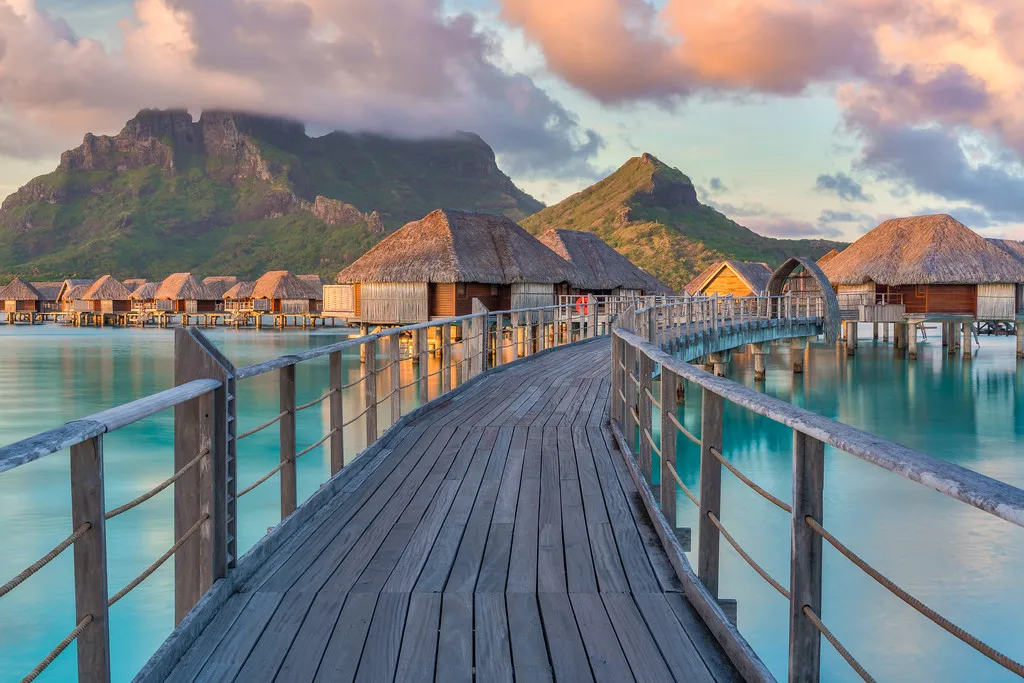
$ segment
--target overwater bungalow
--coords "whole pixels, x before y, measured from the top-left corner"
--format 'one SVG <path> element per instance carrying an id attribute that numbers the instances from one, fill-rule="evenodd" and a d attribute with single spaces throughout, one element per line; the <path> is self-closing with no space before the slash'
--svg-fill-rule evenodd
<path id="1" fill-rule="evenodd" d="M 31 286 L 40 294 L 40 311 L 45 312 L 55 312 L 60 310 L 59 297 L 63 282 L 41 281 L 43 282 L 30 282 Z"/>
<path id="2" fill-rule="evenodd" d="M 725 260 L 707 268 L 684 287 L 685 292 L 693 296 L 699 295 L 712 296 L 710 295 L 745 297 L 762 294 L 767 286 L 773 271 L 765 262 L 749 262 L 734 260 Z"/>
<path id="3" fill-rule="evenodd" d="M 216 312 L 219 296 L 209 291 L 192 273 L 176 273 L 163 280 L 154 295 L 155 306 L 158 311 L 169 313 L 201 313 Z"/>
<path id="4" fill-rule="evenodd" d="M 94 282 L 94 280 L 88 279 L 65 279 L 62 284 L 58 294 L 58 299 L 59 309 L 64 312 L 73 312 L 75 309 L 74 302 L 79 299 Z"/>
<path id="5" fill-rule="evenodd" d="M 157 283 L 145 282 L 131 292 L 130 296 L 131 306 L 133 310 L 139 311 L 150 310 L 155 307 L 155 295 L 159 286 Z"/>
<path id="6" fill-rule="evenodd" d="M 225 292 L 223 296 L 224 302 L 224 307 L 226 311 L 249 311 L 253 310 L 253 291 L 255 286 L 255 282 L 250 282 L 240 281 Z"/>
<path id="7" fill-rule="evenodd" d="M 573 267 L 514 222 L 503 216 L 446 209 L 440 209 L 406 225 L 387 237 L 338 275 L 337 282 L 342 286 L 325 286 L 325 311 L 360 321 L 364 324 L 406 324 L 472 313 L 472 300 L 477 297 L 490 311 L 554 305 L 557 294 L 571 294 L 571 282 L 578 277 Z"/>
<path id="8" fill-rule="evenodd" d="M 203 279 L 202 282 L 209 292 L 219 298 L 222 299 L 225 292 L 238 283 L 238 278 L 234 276 L 211 276 Z"/>
<path id="9" fill-rule="evenodd" d="M 79 310 L 86 312 L 105 314 L 130 312 L 131 308 L 131 291 L 123 284 L 108 274 L 101 277 L 82 294 L 79 304 L 85 304 Z"/>
<path id="10" fill-rule="evenodd" d="M 3 310 L 7 315 L 8 322 L 12 322 L 16 318 L 24 317 L 18 314 L 24 314 L 25 319 L 34 320 L 33 313 L 41 312 L 41 304 L 42 298 L 39 292 L 29 283 L 17 277 L 8 284 L 0 288 L 0 302 L 2 302 Z"/>
<path id="11" fill-rule="evenodd" d="M 574 266 L 578 277 L 571 284 L 575 293 L 619 296 L 623 297 L 672 294 L 671 288 L 647 272 L 633 264 L 628 258 L 614 249 L 594 233 L 559 229 L 551 229 L 539 237 L 540 241 L 560 257 Z"/>
<path id="12" fill-rule="evenodd" d="M 299 315 L 319 312 L 322 295 L 315 286 L 288 271 L 270 271 L 259 278 L 253 285 L 251 296 L 254 310 L 271 314 Z"/>

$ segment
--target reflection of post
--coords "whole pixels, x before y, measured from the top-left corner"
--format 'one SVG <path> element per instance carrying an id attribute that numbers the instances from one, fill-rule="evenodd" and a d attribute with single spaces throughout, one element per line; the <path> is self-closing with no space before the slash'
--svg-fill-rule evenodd
<path id="1" fill-rule="evenodd" d="M 910 323 L 908 326 L 908 360 L 916 360 L 918 356 L 917 333 L 917 323 Z"/>
<path id="2" fill-rule="evenodd" d="M 972 358 L 972 343 L 971 332 L 972 324 L 969 320 L 962 323 L 963 333 L 963 357 L 966 361 Z"/>
<path id="3" fill-rule="evenodd" d="M 419 387 L 419 404 L 423 405 L 427 403 L 429 399 L 429 350 L 428 340 L 429 328 L 423 327 L 416 330 L 415 334 L 417 341 L 416 345 L 418 353 L 419 375 L 418 383 Z"/>
<path id="4" fill-rule="evenodd" d="M 1016 355 L 1017 359 L 1024 359 L 1024 326 L 1021 325 L 1024 320 L 1018 319 L 1015 324 L 1016 346 Z"/>
<path id="5" fill-rule="evenodd" d="M 754 377 L 755 381 L 764 381 L 766 378 L 766 356 L 770 353 L 771 343 L 750 344 L 749 349 L 754 358 Z"/>

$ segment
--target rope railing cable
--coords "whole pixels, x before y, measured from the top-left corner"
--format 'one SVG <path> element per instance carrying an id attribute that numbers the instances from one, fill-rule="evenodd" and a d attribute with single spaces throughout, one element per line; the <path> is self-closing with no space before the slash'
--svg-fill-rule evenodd
<path id="1" fill-rule="evenodd" d="M 697 437 L 684 427 L 683 427 L 674 414 L 669 411 L 668 416 L 678 430 L 694 444 L 700 446 L 702 442 Z"/>
<path id="2" fill-rule="evenodd" d="M 764 498 L 787 512 L 792 513 L 791 506 L 767 491 L 748 478 L 733 465 L 727 461 L 721 453 L 713 447 L 708 449 L 714 457 L 731 472 L 744 483 Z"/>
<path id="3" fill-rule="evenodd" d="M 686 496 L 699 508 L 700 504 L 699 500 L 692 492 L 682 481 L 677 472 L 673 464 L 667 461 L 666 465 L 677 484 L 683 491 Z"/>
<path id="4" fill-rule="evenodd" d="M 210 513 L 204 513 L 166 552 L 145 570 L 135 579 L 128 584 L 117 593 L 108 599 L 108 607 L 112 606 L 136 587 L 140 584 L 154 572 L 186 542 L 191 536 L 197 532 L 204 522 L 210 518 Z"/>
<path id="5" fill-rule="evenodd" d="M 329 397 L 338 392 L 338 389 L 331 389 L 319 397 L 307 403 L 301 405 L 295 408 L 295 412 L 299 412 L 318 404 L 329 398 Z"/>
<path id="6" fill-rule="evenodd" d="M 400 387 L 397 389 L 393 390 L 387 394 L 379 398 L 376 403 L 379 405 L 385 401 L 389 399 L 401 389 Z"/>
<path id="7" fill-rule="evenodd" d="M 818 630 L 832 645 L 836 650 L 844 659 L 861 677 L 866 683 L 875 683 L 875 679 L 867 672 L 837 638 L 818 617 L 808 605 L 804 605 L 802 609 L 803 614 L 812 622 Z"/>
<path id="8" fill-rule="evenodd" d="M 639 379 L 631 372 L 627 374 L 630 376 L 629 377 L 637 388 L 639 389 L 641 386 Z"/>
<path id="9" fill-rule="evenodd" d="M 28 675 L 23 678 L 21 683 L 31 683 L 78 637 L 93 620 L 93 616 L 90 614 L 84 617 L 76 626 Z"/>
<path id="10" fill-rule="evenodd" d="M 652 449 L 660 458 L 661 454 L 661 451 L 648 430 L 645 427 L 642 431 L 645 438 L 646 438 Z"/>
<path id="11" fill-rule="evenodd" d="M 9 581 L 0 588 L 0 597 L 2 597 L 18 586 L 45 566 L 62 552 L 73 544 L 79 538 L 87 532 L 92 526 L 90 522 L 85 522 L 69 536 L 59 543 L 45 555 Z"/>
<path id="12" fill-rule="evenodd" d="M 726 530 L 715 514 L 709 510 L 707 513 L 709 519 L 727 541 L 737 552 L 758 574 L 784 597 L 788 600 L 790 599 L 790 592 L 777 581 L 765 570 L 747 553 L 742 548 L 738 543 Z"/>
<path id="13" fill-rule="evenodd" d="M 105 514 L 105 519 L 109 520 L 129 510 L 150 499 L 164 490 L 176 481 L 198 463 L 204 457 L 210 453 L 209 449 L 203 449 L 194 459 L 182 467 L 169 478 L 149 491 L 126 503 L 110 511 Z"/>
<path id="14" fill-rule="evenodd" d="M 640 420 L 636 410 L 633 406 L 629 406 L 629 413 L 636 426 L 640 426 Z"/>
<path id="15" fill-rule="evenodd" d="M 263 430 L 281 420 L 284 416 L 288 414 L 288 410 L 281 412 L 270 420 L 237 436 L 235 440 L 239 441 Z"/>
<path id="16" fill-rule="evenodd" d="M 365 374 L 358 379 L 350 383 L 342 385 L 342 390 L 346 389 L 351 388 L 361 383 L 369 377 L 369 375 Z"/>
<path id="17" fill-rule="evenodd" d="M 274 475 L 280 471 L 283 467 L 290 462 L 290 460 L 280 461 L 280 463 L 265 475 L 241 491 L 236 494 L 236 499 L 240 498 L 253 490 L 263 483 L 270 479 Z"/>
<path id="18" fill-rule="evenodd" d="M 336 428 L 331 430 L 319 440 L 300 452 L 296 454 L 295 458 L 296 460 L 306 454 L 310 452 L 325 442 L 333 435 L 339 430 Z"/>
<path id="19" fill-rule="evenodd" d="M 346 422 L 343 423 L 342 428 L 346 427 L 350 425 L 365 415 L 369 410 L 369 406 L 361 412 Z"/>
<path id="20" fill-rule="evenodd" d="M 901 588 L 874 568 L 839 541 L 810 516 L 806 516 L 805 521 L 811 528 L 854 564 L 907 604 L 945 630 L 998 664 L 1024 678 L 1024 664 L 1016 661 L 1001 653 L 939 614 Z"/>
<path id="21" fill-rule="evenodd" d="M 656 407 L 660 410 L 663 408 L 659 400 L 656 399 L 649 388 L 645 388 L 644 390 L 647 396 L 655 407 Z"/>

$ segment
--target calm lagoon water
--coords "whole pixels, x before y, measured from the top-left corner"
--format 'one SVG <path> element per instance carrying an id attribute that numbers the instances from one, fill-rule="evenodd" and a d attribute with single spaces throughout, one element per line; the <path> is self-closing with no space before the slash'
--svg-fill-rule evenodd
<path id="1" fill-rule="evenodd" d="M 1024 464 L 1018 444 L 1024 443 L 1024 382 L 1017 372 L 1012 339 L 985 338 L 974 361 L 948 360 L 937 343 L 925 343 L 915 364 L 894 358 L 892 347 L 862 340 L 857 358 L 848 361 L 835 347 L 813 344 L 804 376 L 788 372 L 789 350 L 774 348 L 762 391 L 1024 488 Z M 932 607 L 1011 656 L 1024 660 L 1024 531 L 845 454 L 826 451 L 825 525 L 850 547 Z M 0 327 L 0 445 L 172 385 L 172 333 L 158 330 L 68 330 L 53 326 L 30 328 Z M 824 620 L 878 680 L 1008 681 L 1016 679 L 910 609 L 826 547 Z M 65 451 L 0 476 L 0 510 L 2 514 L 0 581 L 7 581 L 71 531 L 68 457 Z M 20 680 L 74 625 L 72 562 L 68 551 L 0 601 L 0 682 Z M 173 559 L 111 609 L 114 681 L 128 681 L 172 629 Z M 105 438 L 106 497 L 108 510 L 151 488 L 172 473 L 171 411 Z M 738 599 L 740 628 L 779 678 L 786 679 L 787 604 L 723 542 L 722 595 Z M 791 430 L 728 407 L 723 450 L 744 472 L 784 500 L 791 499 Z M 789 571 L 789 518 L 725 472 L 722 519 L 733 535 L 771 573 L 786 584 Z M 172 545 L 171 495 L 169 490 L 109 523 L 109 589 L 117 591 Z M 346 333 L 329 329 L 300 332 L 210 330 L 210 336 L 238 366 L 335 341 Z M 250 547 L 279 517 L 276 476 L 240 501 L 240 550 Z M 276 375 L 243 381 L 239 399 L 240 431 L 259 424 L 277 413 Z M 239 445 L 239 484 L 243 487 L 276 465 L 276 430 L 270 428 Z M 329 454 L 325 447 L 299 460 L 299 498 L 306 498 L 329 474 Z M 296 372 L 299 403 L 320 396 L 327 383 L 327 361 L 301 364 Z M 327 403 L 299 414 L 296 439 L 300 448 L 327 433 Z M 824 642 L 824 681 L 856 680 L 846 663 Z M 74 645 L 40 677 L 41 681 L 75 680 Z M 685 482 L 698 483 L 698 452 L 680 440 L 678 465 Z M 752 359 L 735 355 L 731 378 L 753 386 Z M 690 428 L 699 429 L 699 393 L 691 388 L 682 416 Z M 696 527 L 696 510 L 680 493 L 679 525 Z M 362 447 L 359 422 L 345 434 L 348 456 Z M 345 358 L 346 382 L 358 377 L 358 357 Z M 355 396 L 344 405 L 349 416 L 363 409 Z M 411 388 L 403 394 L 403 406 L 414 402 Z M 431 394 L 438 392 L 440 377 L 434 377 Z M 383 428 L 389 411 L 379 411 Z"/>

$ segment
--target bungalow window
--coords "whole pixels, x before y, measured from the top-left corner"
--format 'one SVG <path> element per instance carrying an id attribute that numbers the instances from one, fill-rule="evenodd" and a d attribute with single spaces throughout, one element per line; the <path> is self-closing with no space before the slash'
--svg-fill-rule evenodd
<path id="1" fill-rule="evenodd" d="M 925 296 L 925 285 L 917 285 L 916 288 L 916 296 L 920 298 L 926 297 Z"/>
<path id="2" fill-rule="evenodd" d="M 491 289 L 490 293 L 491 297 L 498 296 L 498 285 L 491 285 Z"/>
<path id="3" fill-rule="evenodd" d="M 466 296 L 466 287 L 465 283 L 457 283 L 456 290 L 457 296 L 462 297 Z"/>

